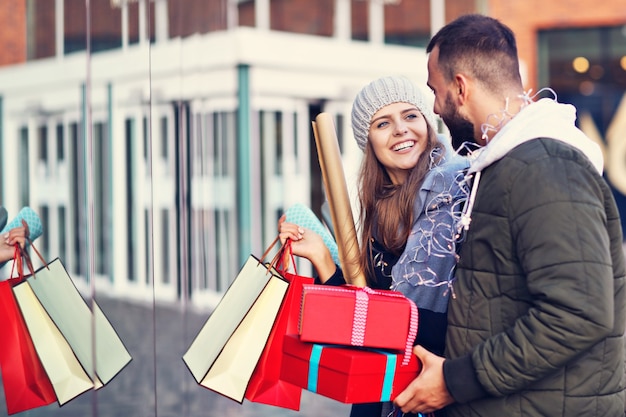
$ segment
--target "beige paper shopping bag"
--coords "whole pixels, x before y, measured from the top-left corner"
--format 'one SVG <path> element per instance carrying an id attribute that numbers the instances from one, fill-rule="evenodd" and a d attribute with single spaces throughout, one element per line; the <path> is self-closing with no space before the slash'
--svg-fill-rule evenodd
<path id="1" fill-rule="evenodd" d="M 63 405 L 80 394 L 94 388 L 94 383 L 80 363 L 66 340 L 44 309 L 27 282 L 22 282 L 13 288 L 14 295 L 26 324 L 37 353 L 54 389 L 59 405 Z M 98 381 L 96 385 L 102 385 Z"/>
<path id="2" fill-rule="evenodd" d="M 107 318 L 95 301 L 85 302 L 59 258 L 38 269 L 35 274 L 27 279 L 33 291 L 43 307 L 69 344 L 83 367 L 94 380 L 98 380 L 105 384 L 109 382 L 131 361 L 131 357 L 120 338 Z"/>
<path id="3" fill-rule="evenodd" d="M 247 384 L 264 347 L 288 285 L 274 268 L 266 266 L 258 259 L 251 255 L 240 271 L 183 356 L 183 360 L 198 383 L 237 401 L 242 402 Z M 208 380 L 219 374 L 223 383 L 213 383 Z M 252 347 L 253 339 L 257 341 L 257 347 Z M 241 324 L 247 320 L 253 325 Z M 239 362 L 242 369 L 236 369 Z M 243 343 L 241 354 L 236 353 L 240 350 Z M 250 311 L 257 311 L 249 316 Z M 245 382 L 237 382 L 242 380 L 242 374 Z"/>
<path id="4" fill-rule="evenodd" d="M 200 383 L 203 386 L 235 400 L 241 403 L 244 399 L 246 388 L 267 341 L 273 324 L 276 318 L 289 283 L 279 277 L 273 275 L 264 289 L 224 347 L 209 370 Z"/>

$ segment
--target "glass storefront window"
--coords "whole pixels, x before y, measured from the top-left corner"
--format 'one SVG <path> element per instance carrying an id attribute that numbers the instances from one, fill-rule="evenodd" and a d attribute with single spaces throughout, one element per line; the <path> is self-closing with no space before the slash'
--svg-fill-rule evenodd
<path id="1" fill-rule="evenodd" d="M 552 29 L 539 32 L 539 87 L 549 86 L 557 93 L 559 101 L 574 104 L 579 111 L 585 111 L 591 114 L 601 133 L 605 133 L 613 118 L 616 109 L 626 90 L 626 27 L 622 26 L 608 27 L 564 29 Z"/>
<path id="2" fill-rule="evenodd" d="M 589 116 L 593 123 L 591 135 L 596 133 L 605 149 L 605 174 L 609 183 L 615 189 L 614 195 L 623 217 L 626 212 L 626 183 L 624 157 L 626 150 L 622 134 L 611 129 L 624 125 L 623 115 L 626 102 L 626 25 L 600 27 L 556 29 L 540 31 L 538 36 L 539 46 L 539 87 L 551 87 L 556 93 L 560 102 L 573 104 L 577 110 L 579 124 L 582 118 Z M 626 223 L 623 222 L 623 228 L 626 233 Z"/>

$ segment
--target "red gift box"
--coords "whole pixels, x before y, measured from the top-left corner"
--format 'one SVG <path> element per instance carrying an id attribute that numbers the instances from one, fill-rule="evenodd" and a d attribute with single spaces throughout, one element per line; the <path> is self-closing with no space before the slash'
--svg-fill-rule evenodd
<path id="1" fill-rule="evenodd" d="M 300 341 L 297 335 L 287 335 L 284 340 L 281 376 L 283 380 L 329 398 L 345 403 L 359 403 L 391 401 L 415 379 L 421 369 L 421 362 L 412 354 L 408 365 L 401 365 L 403 355 L 369 349 L 349 347 L 342 347 L 308 343 Z"/>
<path id="2" fill-rule="evenodd" d="M 307 342 L 358 346 L 403 351 L 410 356 L 417 331 L 417 309 L 414 303 L 399 292 L 388 290 L 373 290 L 367 287 L 362 288 L 349 285 L 339 286 L 304 285 L 299 330 L 301 340 Z"/>

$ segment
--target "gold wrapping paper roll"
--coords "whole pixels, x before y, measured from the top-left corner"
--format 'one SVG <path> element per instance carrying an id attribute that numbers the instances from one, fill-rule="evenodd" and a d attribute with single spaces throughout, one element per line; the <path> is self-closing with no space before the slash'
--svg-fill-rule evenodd
<path id="1" fill-rule="evenodd" d="M 321 170 L 329 206 L 338 249 L 339 258 L 345 279 L 347 283 L 360 287 L 366 287 L 366 280 L 359 262 L 360 252 L 346 181 L 333 119 L 329 113 L 320 113 L 312 123 Z"/>

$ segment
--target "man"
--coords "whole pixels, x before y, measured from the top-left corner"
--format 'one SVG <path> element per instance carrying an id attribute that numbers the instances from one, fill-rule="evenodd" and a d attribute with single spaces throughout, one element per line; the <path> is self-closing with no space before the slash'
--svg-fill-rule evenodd
<path id="1" fill-rule="evenodd" d="M 450 129 L 456 145 L 469 138 L 483 146 L 473 160 L 468 173 L 473 176 L 472 190 L 461 223 L 464 236 L 454 283 L 455 298 L 450 298 L 445 360 L 418 346 L 414 350 L 425 366 L 416 380 L 394 401 L 403 411 L 427 413 L 447 406 L 448 416 L 624 416 L 624 393 L 625 267 L 619 216 L 611 191 L 601 176 L 603 161 L 598 147 L 575 127 L 575 108 L 552 99 L 533 100 L 523 91 L 514 36 L 510 29 L 493 18 L 467 14 L 441 29 L 428 44 L 428 83 L 435 95 L 434 108 Z"/>

